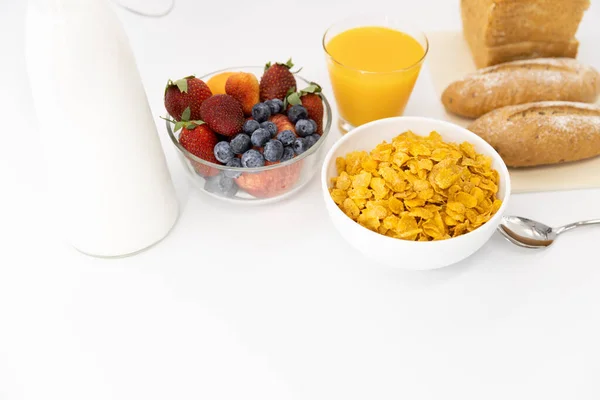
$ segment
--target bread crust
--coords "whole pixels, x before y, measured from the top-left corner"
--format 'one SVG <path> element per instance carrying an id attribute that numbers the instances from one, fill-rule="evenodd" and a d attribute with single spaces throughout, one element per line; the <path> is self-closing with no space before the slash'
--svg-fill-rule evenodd
<path id="1" fill-rule="evenodd" d="M 483 68 L 507 62 L 521 60 L 552 57 L 557 58 L 561 57 L 576 58 L 578 54 L 579 42 L 576 38 L 566 42 L 542 42 L 528 41 L 490 47 L 483 45 L 479 42 L 472 43 L 471 48 L 474 61 L 477 68 Z"/>
<path id="2" fill-rule="evenodd" d="M 497 109 L 475 120 L 468 128 L 493 146 L 509 167 L 529 167 L 562 163 L 583 160 L 600 155 L 600 106 L 574 102 L 538 102 L 514 106 L 509 106 Z"/>
<path id="3" fill-rule="evenodd" d="M 442 94 L 442 102 L 447 111 L 468 118 L 477 118 L 495 109 L 511 105 L 516 105 L 544 101 L 561 101 L 594 103 L 600 94 L 600 75 L 596 69 L 570 58 L 540 58 L 542 59 L 523 60 L 504 63 L 482 69 L 450 84 Z"/>

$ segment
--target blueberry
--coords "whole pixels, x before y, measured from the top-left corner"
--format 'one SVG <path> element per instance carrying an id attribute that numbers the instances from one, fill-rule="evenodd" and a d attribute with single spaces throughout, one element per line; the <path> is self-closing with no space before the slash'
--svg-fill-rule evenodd
<path id="1" fill-rule="evenodd" d="M 302 137 L 306 137 L 314 133 L 314 128 L 312 124 L 309 120 L 303 119 L 296 121 L 295 127 L 297 134 Z"/>
<path id="2" fill-rule="evenodd" d="M 283 155 L 280 161 L 283 162 L 288 160 L 294 158 L 295 154 L 294 149 L 290 146 L 288 146 L 284 148 Z"/>
<path id="3" fill-rule="evenodd" d="M 317 134 L 313 134 L 307 137 L 306 137 L 308 144 L 308 148 L 312 147 L 315 143 L 317 143 L 321 136 Z"/>
<path id="4" fill-rule="evenodd" d="M 292 146 L 293 146 L 294 152 L 298 155 L 302 154 L 304 152 L 309 148 L 308 143 L 308 139 L 304 138 L 299 137 L 301 138 L 296 138 Z"/>
<path id="5" fill-rule="evenodd" d="M 242 164 L 240 158 L 235 157 L 226 164 L 226 166 L 234 168 L 242 168 Z M 225 172 L 224 170 L 224 175 L 230 178 L 237 178 L 241 176 L 242 172 L 237 170 L 226 170 Z"/>
<path id="6" fill-rule="evenodd" d="M 255 120 L 247 120 L 244 124 L 242 129 L 244 133 L 248 134 L 248 135 L 252 134 L 255 130 L 259 128 L 260 126 L 259 122 Z"/>
<path id="7" fill-rule="evenodd" d="M 299 105 L 294 105 L 289 109 L 287 114 L 290 121 L 294 124 L 299 120 L 308 118 L 308 114 L 306 109 L 303 106 Z"/>
<path id="8" fill-rule="evenodd" d="M 271 135 L 270 132 L 263 128 L 259 128 L 252 134 L 251 138 L 251 142 L 253 146 L 260 147 L 264 146 L 264 145 L 267 141 L 271 139 Z"/>
<path id="9" fill-rule="evenodd" d="M 230 143 L 231 148 L 234 154 L 242 154 L 246 151 L 251 148 L 251 140 L 249 135 L 243 133 L 239 133 L 233 138 Z"/>
<path id="10" fill-rule="evenodd" d="M 284 105 L 282 100 L 278 99 L 271 99 L 273 100 L 268 100 L 265 102 L 269 107 L 272 115 L 279 113 L 283 111 L 283 107 Z"/>
<path id="11" fill-rule="evenodd" d="M 271 135 L 271 137 L 275 137 L 275 136 L 277 133 L 277 127 L 275 123 L 269 121 L 265 121 L 260 124 L 260 127 L 267 130 Z"/>
<path id="12" fill-rule="evenodd" d="M 284 104 L 283 100 L 282 100 L 278 98 L 274 98 L 276 99 L 272 99 L 272 103 L 273 102 L 279 105 L 280 111 L 278 112 L 283 112 L 284 110 Z"/>
<path id="13" fill-rule="evenodd" d="M 242 155 L 241 163 L 243 167 L 250 168 L 255 168 L 264 166 L 265 160 L 263 156 L 258 150 L 250 149 Z"/>
<path id="14" fill-rule="evenodd" d="M 264 157 L 267 161 L 274 162 L 279 161 L 283 155 L 284 149 L 283 143 L 276 139 L 272 139 L 267 142 L 264 147 Z"/>
<path id="15" fill-rule="evenodd" d="M 317 124 L 314 120 L 310 119 L 309 120 L 313 126 L 313 132 L 317 132 L 318 128 Z"/>
<path id="16" fill-rule="evenodd" d="M 210 177 L 206 179 L 204 187 L 205 190 L 211 193 L 217 193 L 219 189 L 218 188 L 218 181 L 220 178 L 220 174 L 216 176 Z"/>
<path id="17" fill-rule="evenodd" d="M 222 163 L 225 164 L 230 161 L 234 157 L 234 153 L 229 143 L 225 141 L 221 141 L 216 144 L 214 148 L 214 154 L 217 160 Z"/>
<path id="18" fill-rule="evenodd" d="M 259 103 L 255 105 L 254 105 L 252 109 L 252 116 L 256 121 L 260 123 L 261 122 L 267 121 L 271 115 L 271 111 L 269 106 L 267 104 L 263 103 Z"/>
<path id="19" fill-rule="evenodd" d="M 290 146 L 296 138 L 296 135 L 290 130 L 284 130 L 277 135 L 277 139 L 282 142 L 283 146 Z"/>
<path id="20" fill-rule="evenodd" d="M 223 195 L 227 197 L 232 197 L 238 192 L 238 187 L 234 179 L 228 177 L 223 174 L 218 175 L 207 179 L 204 187 L 208 192 Z"/>
<path id="21" fill-rule="evenodd" d="M 218 187 L 221 193 L 225 195 L 227 197 L 232 197 L 237 193 L 238 189 L 238 187 L 234 179 L 226 176 L 224 175 L 220 175 L 220 178 L 218 182 Z"/>

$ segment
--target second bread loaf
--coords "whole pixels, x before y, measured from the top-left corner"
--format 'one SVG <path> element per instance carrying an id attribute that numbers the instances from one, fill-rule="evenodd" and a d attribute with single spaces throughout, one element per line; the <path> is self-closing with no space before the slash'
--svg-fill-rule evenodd
<path id="1" fill-rule="evenodd" d="M 508 106 L 493 111 L 476 120 L 468 129 L 480 136 L 496 149 L 508 167 L 526 167 L 562 163 L 586 159 L 600 155 L 600 107 L 584 103 L 564 102 L 541 102 L 514 106 Z"/>

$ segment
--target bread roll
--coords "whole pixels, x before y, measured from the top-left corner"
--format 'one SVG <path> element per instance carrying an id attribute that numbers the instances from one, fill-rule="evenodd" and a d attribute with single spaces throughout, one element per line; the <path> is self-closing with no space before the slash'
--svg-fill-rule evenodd
<path id="1" fill-rule="evenodd" d="M 594 157 L 600 154 L 600 106 L 571 102 L 539 102 L 505 107 L 490 112 L 473 122 L 468 129 L 480 136 L 494 147 L 509 167 L 527 167 L 576 161 Z"/>
<path id="2" fill-rule="evenodd" d="M 600 74 L 593 67 L 581 64 L 577 60 L 569 58 L 539 58 L 541 59 L 525 60 L 509 62 L 482 69 L 464 78 L 449 85 L 442 94 L 442 101 L 447 111 L 469 118 L 476 118 L 493 110 L 501 107 L 543 101 L 564 101 L 594 103 L 600 93 Z"/>

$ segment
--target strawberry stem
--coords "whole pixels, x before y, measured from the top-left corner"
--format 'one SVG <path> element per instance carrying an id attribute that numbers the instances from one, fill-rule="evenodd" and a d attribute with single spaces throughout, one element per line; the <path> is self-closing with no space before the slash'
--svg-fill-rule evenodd
<path id="1" fill-rule="evenodd" d="M 160 116 L 158 117 L 164 120 L 172 123 L 175 124 L 176 122 L 175 120 L 167 118 Z"/>
<path id="2" fill-rule="evenodd" d="M 317 94 L 322 92 L 322 90 L 321 86 L 314 82 L 310 82 L 309 86 L 301 90 L 300 91 L 300 95 L 308 94 L 310 93 Z"/>
<path id="3" fill-rule="evenodd" d="M 278 65 L 283 66 L 291 70 L 294 66 L 294 64 L 292 60 L 292 58 L 289 58 L 286 63 L 276 62 L 275 65 Z M 265 71 L 269 69 L 274 64 L 270 61 L 265 64 L 265 68 L 264 69 Z M 295 74 L 299 72 L 299 71 L 303 69 L 301 67 L 298 71 L 294 72 L 292 71 L 293 74 Z"/>

